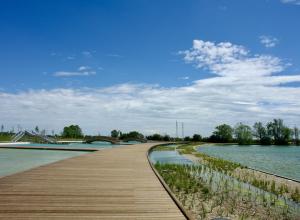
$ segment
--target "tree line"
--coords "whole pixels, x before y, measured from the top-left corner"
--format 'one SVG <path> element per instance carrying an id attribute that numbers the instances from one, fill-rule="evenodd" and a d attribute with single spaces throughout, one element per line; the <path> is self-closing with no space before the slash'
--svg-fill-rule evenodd
<path id="1" fill-rule="evenodd" d="M 241 145 L 255 144 L 266 145 L 286 145 L 291 144 L 300 145 L 299 134 L 299 129 L 296 127 L 290 128 L 284 124 L 283 119 L 275 119 L 265 124 L 261 122 L 256 122 L 252 127 L 242 123 L 238 123 L 233 127 L 227 124 L 223 124 L 216 126 L 211 136 L 207 137 L 203 137 L 199 134 L 195 134 L 192 136 L 187 136 L 183 138 L 173 137 L 166 135 L 156 134 L 145 136 L 141 133 L 137 131 L 131 131 L 127 133 L 115 129 L 111 131 L 111 137 L 122 140 L 127 139 L 146 139 L 156 141 L 189 141 L 198 142 L 203 141 L 203 142 L 226 143 L 237 143 Z M 52 130 L 52 136 L 67 138 L 82 138 L 87 137 L 83 133 L 79 125 L 64 126 L 62 133 L 56 136 Z M 2 124 L 0 134 L 3 140 L 4 136 L 8 137 L 15 133 L 12 131 L 8 132 L 4 131 L 4 127 Z M 34 129 L 35 133 L 46 134 L 45 130 L 40 130 L 37 125 Z"/>
<path id="2" fill-rule="evenodd" d="M 251 127 L 248 125 L 241 123 L 239 123 L 232 127 L 230 125 L 224 124 L 217 126 L 215 130 L 211 136 L 206 140 L 212 142 L 218 142 L 225 143 L 236 142 L 241 145 L 253 144 L 270 145 L 272 144 L 277 145 L 284 145 L 293 144 L 300 145 L 299 136 L 299 130 L 297 127 L 291 128 L 285 125 L 282 119 L 272 119 L 274 120 L 269 122 L 264 125 L 262 122 L 257 122 Z"/>

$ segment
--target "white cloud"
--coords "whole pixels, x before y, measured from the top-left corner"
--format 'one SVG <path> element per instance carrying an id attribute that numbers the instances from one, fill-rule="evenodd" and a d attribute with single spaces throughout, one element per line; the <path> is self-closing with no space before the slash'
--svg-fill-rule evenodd
<path id="1" fill-rule="evenodd" d="M 191 77 L 187 76 L 182 76 L 184 77 L 179 77 L 180 80 L 187 80 Z"/>
<path id="2" fill-rule="evenodd" d="M 78 71 L 58 71 L 54 73 L 53 72 L 53 76 L 58 77 L 64 77 L 81 76 L 89 76 L 94 75 L 97 73 L 90 68 L 91 67 L 85 66 L 80 66 L 78 69 Z"/>
<path id="3" fill-rule="evenodd" d="M 65 77 L 80 76 L 87 76 L 94 75 L 97 73 L 93 71 L 89 72 L 74 72 L 62 71 L 58 71 L 54 73 L 53 76 L 60 77 Z"/>
<path id="4" fill-rule="evenodd" d="M 86 71 L 92 69 L 88 66 L 80 66 L 78 69 L 78 71 Z"/>
<path id="5" fill-rule="evenodd" d="M 107 54 L 107 56 L 112 57 L 119 58 L 123 57 L 121 55 L 117 54 Z"/>
<path id="6" fill-rule="evenodd" d="M 70 60 L 74 60 L 75 58 L 75 56 L 67 56 L 67 58 L 65 59 Z"/>
<path id="7" fill-rule="evenodd" d="M 300 5 L 300 0 L 281 0 L 282 4 L 283 3 L 291 4 Z"/>
<path id="8" fill-rule="evenodd" d="M 285 67 L 279 58 L 268 55 L 257 55 L 251 56 L 248 50 L 242 46 L 238 45 L 231 44 L 230 42 L 222 42 L 217 44 L 213 42 L 207 41 L 198 40 L 194 40 L 193 44 L 193 48 L 189 50 L 178 52 L 184 56 L 184 60 L 189 63 L 194 63 L 196 66 L 196 68 L 204 68 L 219 76 L 225 76 L 230 77 L 241 78 L 245 81 L 245 78 L 252 78 L 256 76 L 267 76 L 273 73 L 281 72 Z"/>
<path id="9" fill-rule="evenodd" d="M 280 58 L 268 55 L 253 55 L 244 47 L 227 42 L 217 43 L 207 41 L 195 40 L 192 49 L 181 52 L 186 62 L 192 63 L 198 68 L 203 68 L 212 73 L 211 77 L 199 80 L 188 86 L 166 88 L 158 85 L 136 84 L 122 84 L 98 89 L 94 88 L 70 89 L 36 90 L 25 91 L 16 93 L 0 92 L 0 120 L 7 128 L 20 123 L 23 127 L 32 128 L 37 124 L 42 128 L 61 130 L 65 125 L 73 123 L 81 125 L 85 132 L 107 134 L 113 129 L 120 129 L 126 131 L 135 129 L 147 133 L 157 131 L 164 133 L 175 134 L 175 120 L 185 121 L 185 134 L 191 134 L 199 132 L 204 135 L 208 135 L 217 124 L 224 123 L 234 124 L 241 121 L 250 125 L 259 120 L 264 122 L 279 117 L 284 119 L 291 126 L 300 125 L 300 87 L 286 87 L 281 85 L 292 82 L 300 82 L 300 75 L 278 75 L 286 68 Z"/>
<path id="10" fill-rule="evenodd" d="M 82 54 L 84 57 L 89 58 L 93 57 L 92 52 L 88 51 L 83 51 Z"/>
<path id="11" fill-rule="evenodd" d="M 277 38 L 270 36 L 262 35 L 258 38 L 260 39 L 260 43 L 264 45 L 267 48 L 275 47 L 278 43 L 279 42 Z"/>

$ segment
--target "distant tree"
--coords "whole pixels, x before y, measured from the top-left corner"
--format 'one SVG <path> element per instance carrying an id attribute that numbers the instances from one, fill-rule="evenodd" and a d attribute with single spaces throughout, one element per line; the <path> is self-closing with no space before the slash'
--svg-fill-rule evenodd
<path id="1" fill-rule="evenodd" d="M 35 132 L 38 133 L 39 133 L 39 127 L 37 125 L 35 128 Z"/>
<path id="2" fill-rule="evenodd" d="M 268 123 L 267 126 L 267 131 L 269 135 L 273 138 L 275 146 L 276 145 L 282 145 L 289 144 L 289 142 L 291 139 L 292 134 L 292 130 L 284 125 L 283 120 L 281 119 L 274 119 L 273 121 Z"/>
<path id="3" fill-rule="evenodd" d="M 212 140 L 219 142 L 231 142 L 232 140 L 233 130 L 231 126 L 226 124 L 222 124 L 222 125 L 217 126 L 214 131 L 212 136 L 211 137 Z"/>
<path id="4" fill-rule="evenodd" d="M 118 138 L 120 135 L 120 131 L 114 130 L 112 130 L 111 133 L 111 137 L 116 138 Z"/>
<path id="5" fill-rule="evenodd" d="M 164 141 L 171 141 L 171 137 L 168 135 L 164 135 L 162 139 Z"/>
<path id="6" fill-rule="evenodd" d="M 252 144 L 252 134 L 251 127 L 242 123 L 238 123 L 235 127 L 234 129 L 234 133 L 235 137 L 240 145 Z"/>
<path id="7" fill-rule="evenodd" d="M 299 134 L 299 129 L 295 126 L 293 129 L 294 140 L 294 144 L 299 145 L 300 145 Z"/>
<path id="8" fill-rule="evenodd" d="M 129 138 L 136 139 L 143 139 L 144 137 L 144 135 L 136 131 L 132 131 L 128 133 L 125 133 L 121 134 L 120 138 L 123 139 L 131 139 Z"/>
<path id="9" fill-rule="evenodd" d="M 163 137 L 159 134 L 155 134 L 147 136 L 147 138 L 148 140 L 152 140 L 159 141 L 163 139 Z"/>
<path id="10" fill-rule="evenodd" d="M 261 122 L 256 122 L 253 127 L 253 136 L 255 136 L 258 140 L 261 145 L 270 145 L 271 143 L 271 139 L 268 133 L 266 128 L 265 128 Z"/>
<path id="11" fill-rule="evenodd" d="M 191 138 L 188 136 L 187 135 L 184 139 L 184 141 L 191 141 Z"/>
<path id="12" fill-rule="evenodd" d="M 200 134 L 194 134 L 192 138 L 192 141 L 198 142 L 202 140 L 202 138 Z"/>
<path id="13" fill-rule="evenodd" d="M 83 137 L 83 134 L 81 128 L 77 125 L 72 125 L 64 127 L 63 131 L 62 136 L 68 138 L 79 138 Z"/>

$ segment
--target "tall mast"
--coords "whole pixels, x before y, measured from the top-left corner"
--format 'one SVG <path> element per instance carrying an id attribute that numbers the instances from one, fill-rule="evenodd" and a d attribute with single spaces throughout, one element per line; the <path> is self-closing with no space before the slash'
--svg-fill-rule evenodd
<path id="1" fill-rule="evenodd" d="M 178 123 L 176 119 L 176 138 L 178 138 Z"/>

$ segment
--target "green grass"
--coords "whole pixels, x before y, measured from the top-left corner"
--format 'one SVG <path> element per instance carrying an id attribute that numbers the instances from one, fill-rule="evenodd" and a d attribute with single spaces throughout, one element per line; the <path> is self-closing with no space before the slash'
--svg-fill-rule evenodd
<path id="1" fill-rule="evenodd" d="M 233 171 L 238 168 L 246 168 L 246 167 L 238 163 L 233 162 L 225 160 L 222 159 L 209 156 L 203 153 L 198 152 L 194 154 L 194 155 L 200 158 L 201 158 L 209 164 L 211 168 L 215 169 L 214 170 L 226 172 L 231 171 Z"/>
<path id="2" fill-rule="evenodd" d="M 242 182 L 250 184 L 262 190 L 270 192 L 276 195 L 286 197 L 296 202 L 300 203 L 300 196 L 299 189 L 292 189 L 288 188 L 285 184 L 278 183 L 273 181 L 268 181 L 260 177 L 254 175 L 250 173 L 246 178 L 242 178 L 239 173 L 234 171 L 237 169 L 242 169 L 246 168 L 247 172 L 247 167 L 235 162 L 213 157 L 195 150 L 195 146 L 199 146 L 199 144 L 183 144 L 177 148 L 181 154 L 190 154 L 199 158 L 201 158 L 201 162 L 212 169 L 226 174 L 231 176 Z"/>
<path id="3" fill-rule="evenodd" d="M 285 200 L 276 198 L 276 196 L 267 194 L 244 187 L 240 184 L 237 184 L 234 179 L 224 177 L 227 175 L 219 177 L 215 175 L 211 168 L 201 165 L 166 164 L 155 163 L 155 168 L 160 174 L 166 183 L 184 207 L 195 214 L 196 217 L 200 219 L 211 219 L 218 216 L 231 217 L 235 219 L 299 219 L 299 212 L 288 205 Z M 298 189 L 294 193 L 296 197 L 300 194 Z"/>
<path id="4" fill-rule="evenodd" d="M 179 145 L 177 148 L 179 152 L 179 153 L 184 154 L 193 154 L 197 152 L 195 149 L 195 147 L 200 145 L 204 143 L 202 142 L 191 142 L 191 143 Z"/>
<path id="5" fill-rule="evenodd" d="M 1 134 L 0 137 L 0 142 L 7 142 L 11 141 L 12 135 Z"/>

